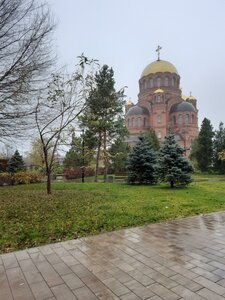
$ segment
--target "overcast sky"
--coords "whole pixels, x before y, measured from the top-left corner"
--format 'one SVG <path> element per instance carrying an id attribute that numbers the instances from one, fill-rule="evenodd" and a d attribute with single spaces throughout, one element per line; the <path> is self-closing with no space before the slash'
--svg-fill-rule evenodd
<path id="1" fill-rule="evenodd" d="M 55 35 L 59 63 L 72 69 L 76 61 L 76 57 L 83 52 L 88 57 L 98 59 L 101 64 L 106 64 L 112 67 L 115 73 L 116 86 L 118 89 L 127 85 L 126 94 L 135 103 L 137 102 L 138 82 L 141 73 L 145 66 L 157 58 L 155 50 L 158 45 L 162 46 L 161 59 L 169 61 L 175 65 L 181 77 L 181 85 L 184 95 L 189 95 L 190 90 L 198 100 L 199 116 L 199 127 L 205 116 L 211 120 L 216 129 L 220 121 L 225 121 L 225 79 L 224 75 L 225 67 L 225 0 L 219 0 L 163 0 L 159 1 L 142 0 L 49 0 L 48 1 L 58 24 Z"/>

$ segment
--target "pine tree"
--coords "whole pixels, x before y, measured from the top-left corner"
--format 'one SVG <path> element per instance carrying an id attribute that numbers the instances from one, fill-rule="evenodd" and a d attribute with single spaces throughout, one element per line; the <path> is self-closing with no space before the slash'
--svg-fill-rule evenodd
<path id="1" fill-rule="evenodd" d="M 225 131 L 224 124 L 221 122 L 219 125 L 219 131 L 218 129 L 215 133 L 215 136 L 213 141 L 214 155 L 213 162 L 214 170 L 220 173 L 221 174 L 225 174 L 225 161 L 221 160 L 219 155 L 220 155 L 221 152 L 225 150 Z"/>
<path id="2" fill-rule="evenodd" d="M 191 154 L 192 158 L 196 159 L 198 168 L 201 170 L 199 171 L 205 172 L 209 171 L 212 167 L 213 159 L 213 137 L 214 135 L 213 128 L 209 119 L 205 118 L 204 117 L 198 137 L 196 141 L 195 146 Z"/>
<path id="3" fill-rule="evenodd" d="M 185 150 L 179 146 L 176 142 L 173 134 L 169 134 L 165 139 L 164 143 L 160 151 L 160 176 L 163 181 L 170 183 L 171 188 L 178 184 L 179 185 L 188 185 L 191 181 L 191 176 L 190 174 L 193 170 L 190 162 L 187 158 L 183 156 Z"/>
<path id="4" fill-rule="evenodd" d="M 128 172 L 128 182 L 131 183 L 141 183 L 139 184 L 148 183 L 154 184 L 157 183 L 158 175 L 158 168 L 157 157 L 156 153 L 149 144 L 147 140 L 142 136 L 141 137 L 140 135 L 139 140 L 137 143 L 131 151 L 128 156 L 127 168 Z"/>
<path id="5" fill-rule="evenodd" d="M 17 149 L 9 161 L 8 168 L 8 172 L 13 173 L 15 173 L 19 171 L 23 171 L 27 168 L 25 168 L 25 164 L 22 157 L 19 152 Z"/>
<path id="6" fill-rule="evenodd" d="M 104 168 L 104 175 L 105 181 L 107 173 L 109 160 L 108 155 L 108 149 L 112 142 L 119 136 L 125 135 L 127 131 L 124 125 L 123 115 L 124 99 L 124 95 L 123 90 L 116 91 L 114 85 L 115 87 L 114 73 L 112 68 L 110 68 L 105 64 L 95 75 L 95 81 L 96 85 L 87 101 L 87 108 L 81 118 L 82 124 L 97 139 L 96 160 L 96 168 L 95 181 L 97 181 L 98 174 L 99 164 L 100 159 L 103 158 Z"/>
<path id="7" fill-rule="evenodd" d="M 110 171 L 112 171 L 114 173 L 122 173 L 126 172 L 126 163 L 127 159 L 130 149 L 130 147 L 125 143 L 123 139 L 119 137 L 115 141 L 111 146 L 109 150 L 110 162 Z"/>
<path id="8" fill-rule="evenodd" d="M 71 147 L 67 153 L 66 152 L 65 158 L 63 163 L 65 167 L 77 167 L 88 166 L 91 162 L 92 161 L 94 156 L 94 152 L 93 149 L 90 149 L 88 144 L 87 143 L 87 138 L 88 138 L 85 133 L 82 133 L 80 137 L 76 137 L 74 133 L 72 137 Z"/>

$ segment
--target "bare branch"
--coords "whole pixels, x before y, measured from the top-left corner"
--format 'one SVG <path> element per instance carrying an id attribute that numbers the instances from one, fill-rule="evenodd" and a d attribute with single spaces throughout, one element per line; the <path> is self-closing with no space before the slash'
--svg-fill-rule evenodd
<path id="1" fill-rule="evenodd" d="M 48 94 L 44 97 L 40 97 L 37 99 L 37 103 L 35 111 L 35 120 L 42 146 L 44 156 L 47 179 L 47 192 L 51 194 L 51 175 L 54 165 L 56 152 L 61 139 L 62 135 L 65 134 L 68 127 L 76 122 L 78 117 L 86 107 L 86 101 L 92 88 L 91 79 L 91 71 L 87 75 L 85 68 L 87 66 L 92 70 L 92 66 L 95 62 L 87 59 L 83 62 L 81 59 L 82 64 L 80 64 L 78 70 L 70 76 L 62 74 L 54 74 L 50 83 L 48 86 Z"/>
<path id="2" fill-rule="evenodd" d="M 43 81 L 49 76 L 47 72 L 52 65 L 54 61 L 51 51 L 51 36 L 55 26 L 48 8 L 46 4 L 41 4 L 36 0 L 0 0 L 0 141 L 3 141 L 6 136 L 10 137 L 14 135 L 15 130 L 18 134 L 18 129 L 24 130 L 24 126 L 29 124 L 25 117 L 30 116 L 35 110 L 32 104 L 34 98 L 39 90 L 44 88 Z"/>

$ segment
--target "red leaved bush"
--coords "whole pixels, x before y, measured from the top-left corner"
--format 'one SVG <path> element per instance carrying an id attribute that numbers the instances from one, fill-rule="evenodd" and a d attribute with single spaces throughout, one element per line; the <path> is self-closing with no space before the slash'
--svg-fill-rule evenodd
<path id="1" fill-rule="evenodd" d="M 82 177 L 82 168 L 78 167 L 69 167 L 64 169 L 65 178 L 68 180 L 74 179 L 78 179 Z M 85 167 L 84 169 L 84 173 L 85 177 L 94 176 L 95 174 L 95 170 L 93 168 L 89 167 Z"/>

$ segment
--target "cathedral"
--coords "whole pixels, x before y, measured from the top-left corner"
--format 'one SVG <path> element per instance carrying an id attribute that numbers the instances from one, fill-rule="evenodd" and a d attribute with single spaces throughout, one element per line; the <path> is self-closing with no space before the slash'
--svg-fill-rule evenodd
<path id="1" fill-rule="evenodd" d="M 158 47 L 156 51 L 158 52 L 158 59 L 145 67 L 139 80 L 139 86 L 138 103 L 134 105 L 130 99 L 126 104 L 125 109 L 125 118 L 126 126 L 129 132 L 126 142 L 131 146 L 135 144 L 139 136 L 148 132 L 153 128 L 160 143 L 163 142 L 165 136 L 170 132 L 174 134 L 177 142 L 179 145 L 187 149 L 186 154 L 187 156 L 190 152 L 192 141 L 198 136 L 198 119 L 197 100 L 191 94 L 188 96 L 183 96 L 180 87 L 180 77 L 176 68 L 172 63 L 160 59 L 160 51 L 161 47 Z"/>

